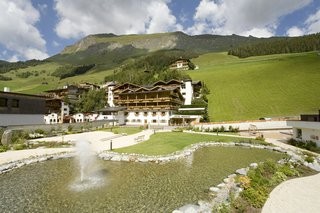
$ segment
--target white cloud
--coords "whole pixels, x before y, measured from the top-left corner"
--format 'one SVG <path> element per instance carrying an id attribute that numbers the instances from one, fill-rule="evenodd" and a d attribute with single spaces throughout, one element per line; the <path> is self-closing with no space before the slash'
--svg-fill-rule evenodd
<path id="1" fill-rule="evenodd" d="M 195 25 L 187 29 L 188 32 L 192 34 L 206 33 L 229 34 L 233 33 L 243 35 L 250 35 L 260 37 L 269 37 L 274 35 L 279 19 L 284 16 L 309 4 L 313 0 L 270 0 L 266 1 L 248 0 L 244 0 L 235 2 L 234 0 L 201 0 L 201 1 L 197 8 L 194 17 Z"/>
<path id="2" fill-rule="evenodd" d="M 300 36 L 304 35 L 304 33 L 303 29 L 298 28 L 297 26 L 295 26 L 291 27 L 291 28 L 287 30 L 286 34 L 290 37 L 293 37 Z"/>
<path id="3" fill-rule="evenodd" d="M 59 44 L 58 42 L 54 40 L 52 43 L 53 46 L 55 47 L 59 47 L 60 46 L 60 42 Z"/>
<path id="4" fill-rule="evenodd" d="M 40 11 L 41 13 L 45 14 L 47 12 L 48 6 L 47 4 L 38 4 L 37 7 Z"/>
<path id="5" fill-rule="evenodd" d="M 55 29 L 58 36 L 64 38 L 78 38 L 89 34 L 104 33 L 126 34 L 137 33 L 150 33 L 179 30 L 182 29 L 181 25 L 177 24 L 175 16 L 173 16 L 167 5 L 168 1 L 166 0 L 155 0 L 151 1 L 147 0 L 138 0 L 134 1 L 130 0 L 111 0 L 107 1 L 95 0 L 55 0 L 55 9 L 59 17 L 59 21 Z"/>
<path id="6" fill-rule="evenodd" d="M 33 7 L 30 0 L 2 0 L 0 3 L 1 18 L 0 21 L 0 43 L 6 48 L 14 53 L 11 59 L 15 60 L 16 59 L 43 59 L 48 57 L 45 46 L 46 42 L 42 37 L 35 25 L 39 20 L 40 15 L 38 11 Z"/>
<path id="7" fill-rule="evenodd" d="M 320 9 L 314 14 L 310 15 L 308 19 L 307 19 L 305 23 L 307 26 L 306 32 L 309 34 L 314 33 L 320 32 Z"/>
<path id="8" fill-rule="evenodd" d="M 253 36 L 261 38 L 262 37 L 270 37 L 274 36 L 274 34 L 273 30 L 267 27 L 265 28 L 254 28 L 250 30 L 240 33 L 240 35 L 245 36 Z"/>

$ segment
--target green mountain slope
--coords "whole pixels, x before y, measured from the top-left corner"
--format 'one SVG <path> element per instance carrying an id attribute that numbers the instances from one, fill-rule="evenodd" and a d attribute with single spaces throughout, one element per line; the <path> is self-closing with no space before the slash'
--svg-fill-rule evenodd
<path id="1" fill-rule="evenodd" d="M 147 55 L 151 52 L 162 50 L 169 50 L 176 49 L 195 52 L 194 53 L 202 54 L 208 52 L 227 51 L 232 47 L 245 44 L 259 40 L 258 38 L 250 37 L 245 37 L 234 35 L 229 36 L 209 35 L 204 35 L 190 36 L 180 32 L 174 32 L 172 33 L 146 34 L 147 35 L 127 35 L 119 36 L 111 34 L 105 34 L 91 35 L 84 38 L 75 44 L 67 47 L 60 53 L 47 59 L 49 61 L 60 63 L 71 63 L 76 65 L 83 64 L 97 64 L 97 70 L 109 69 L 118 66 L 127 59 Z"/>
<path id="2" fill-rule="evenodd" d="M 120 75 L 119 70 L 126 68 L 129 78 L 131 72 L 139 72 L 140 76 L 147 75 L 144 71 L 151 64 L 161 64 L 163 57 L 157 62 L 151 61 L 147 63 L 148 59 L 153 60 L 159 51 L 169 55 L 175 52 L 181 56 L 183 51 L 188 55 L 201 55 L 191 61 L 201 69 L 185 72 L 194 79 L 204 81 L 211 91 L 209 97 L 209 115 L 213 121 L 238 120 L 257 119 L 261 117 L 287 116 L 298 115 L 302 113 L 315 113 L 320 107 L 320 83 L 320 55 L 316 52 L 272 55 L 246 58 L 242 59 L 227 54 L 228 48 L 249 43 L 257 43 L 259 39 L 252 37 L 203 35 L 191 36 L 178 32 L 146 35 L 133 35 L 119 36 L 111 34 L 103 34 L 88 36 L 74 45 L 68 47 L 61 53 L 42 61 L 31 61 L 13 64 L 0 61 L 0 66 L 5 67 L 1 75 L 13 80 L 6 81 L 0 80 L 0 90 L 4 87 L 10 87 L 12 92 L 20 92 L 34 94 L 38 94 L 46 90 L 52 89 L 66 85 L 80 82 L 103 83 L 105 78 L 113 79 L 113 74 Z M 89 64 L 95 64 L 95 67 L 84 74 L 63 79 L 52 76 L 52 73 L 66 64 L 80 65 Z M 153 74 L 156 80 L 158 73 L 153 73 L 154 70 L 149 70 L 148 75 Z"/>
<path id="3" fill-rule="evenodd" d="M 320 100 L 319 96 L 320 92 L 320 74 L 319 70 L 320 64 L 320 56 L 315 52 L 308 53 L 288 54 L 253 57 L 245 59 L 239 59 L 233 56 L 229 56 L 225 53 L 212 53 L 203 55 L 192 61 L 200 67 L 200 70 L 190 71 L 189 74 L 193 79 L 203 80 L 212 92 L 208 97 L 209 101 L 209 114 L 213 121 L 239 120 L 258 119 L 262 117 L 293 116 L 302 113 L 316 113 L 320 106 Z"/>

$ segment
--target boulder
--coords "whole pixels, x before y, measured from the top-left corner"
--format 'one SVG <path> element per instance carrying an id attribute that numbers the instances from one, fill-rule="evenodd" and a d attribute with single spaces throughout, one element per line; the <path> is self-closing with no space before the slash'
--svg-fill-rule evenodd
<path id="1" fill-rule="evenodd" d="M 220 189 L 217 187 L 211 187 L 210 186 L 209 191 L 217 193 L 215 192 L 218 192 Z"/>
<path id="2" fill-rule="evenodd" d="M 242 168 L 235 171 L 237 174 L 243 175 L 247 175 L 247 173 L 249 169 L 247 168 Z"/>
<path id="3" fill-rule="evenodd" d="M 258 167 L 258 164 L 256 163 L 252 163 L 251 162 L 250 167 L 254 169 Z"/>
<path id="4" fill-rule="evenodd" d="M 5 130 L 1 138 L 1 141 L 2 145 L 7 145 L 11 144 L 12 134 L 13 134 L 12 130 Z"/>

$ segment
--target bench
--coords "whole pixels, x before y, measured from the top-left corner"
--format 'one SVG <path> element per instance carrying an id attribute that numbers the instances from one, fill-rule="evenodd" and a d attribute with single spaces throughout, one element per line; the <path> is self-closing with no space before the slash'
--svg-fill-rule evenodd
<path id="1" fill-rule="evenodd" d="M 136 136 L 138 137 L 134 138 L 135 142 L 140 142 L 144 140 L 145 135 L 139 135 L 141 136 Z"/>

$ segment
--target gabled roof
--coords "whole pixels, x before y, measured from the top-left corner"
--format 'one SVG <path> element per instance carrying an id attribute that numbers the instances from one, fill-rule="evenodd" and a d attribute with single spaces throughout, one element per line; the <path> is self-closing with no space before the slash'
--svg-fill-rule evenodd
<path id="1" fill-rule="evenodd" d="M 164 85 L 177 84 L 181 84 L 181 81 L 179 80 L 173 79 L 171 80 L 166 82 L 164 81 L 158 81 L 153 84 L 153 86 Z"/>
<path id="2" fill-rule="evenodd" d="M 128 83 L 125 83 L 115 87 L 113 90 L 115 90 L 128 87 L 129 89 L 129 87 L 134 88 L 140 88 L 140 86 L 135 84 L 130 83 L 126 82 Z"/>

